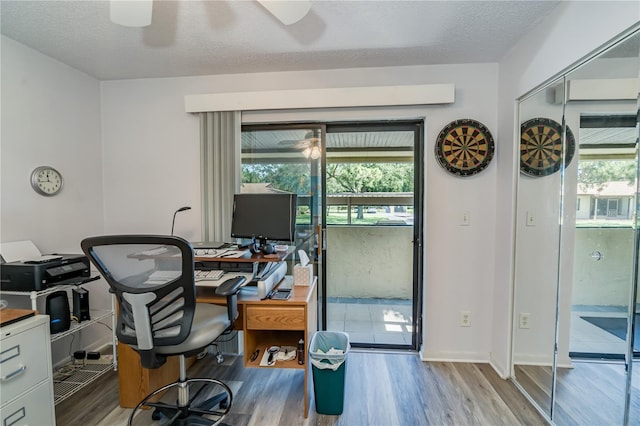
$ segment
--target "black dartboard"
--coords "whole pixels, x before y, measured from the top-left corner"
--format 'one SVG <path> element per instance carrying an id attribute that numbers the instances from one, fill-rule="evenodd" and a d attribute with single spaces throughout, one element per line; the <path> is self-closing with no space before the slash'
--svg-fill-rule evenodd
<path id="1" fill-rule="evenodd" d="M 450 123 L 442 129 L 438 136 L 435 148 L 435 155 L 440 165 L 450 173 L 459 176 L 469 176 L 480 172 L 488 166 L 494 154 L 494 140 L 488 129 L 480 122 L 470 119 L 460 119 Z"/>
<path id="2" fill-rule="evenodd" d="M 533 118 L 521 124 L 520 167 L 521 172 L 528 175 L 537 177 L 549 175 L 556 172 L 561 168 L 563 160 L 562 143 L 562 125 L 556 121 L 546 118 Z M 575 152 L 575 138 L 569 127 L 567 126 L 565 150 L 565 168 L 571 161 Z"/>

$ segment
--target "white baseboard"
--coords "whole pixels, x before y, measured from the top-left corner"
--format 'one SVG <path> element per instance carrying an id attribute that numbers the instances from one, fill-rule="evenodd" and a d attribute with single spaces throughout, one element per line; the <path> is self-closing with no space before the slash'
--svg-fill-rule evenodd
<path id="1" fill-rule="evenodd" d="M 420 353 L 422 361 L 447 362 L 455 362 L 478 363 L 488 363 L 489 359 L 489 353 L 467 352 L 455 352 L 445 351 L 437 352 L 425 351 Z"/>
<path id="2" fill-rule="evenodd" d="M 511 374 L 510 375 L 510 370 L 508 367 L 504 366 L 500 363 L 492 356 L 490 354 L 489 360 L 489 364 L 499 376 L 501 378 L 505 380 L 509 378 L 510 378 Z"/>

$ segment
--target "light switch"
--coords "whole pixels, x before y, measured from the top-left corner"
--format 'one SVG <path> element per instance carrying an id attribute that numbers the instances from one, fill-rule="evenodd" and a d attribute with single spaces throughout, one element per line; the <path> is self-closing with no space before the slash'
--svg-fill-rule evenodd
<path id="1" fill-rule="evenodd" d="M 460 226 L 470 226 L 470 212 L 468 211 L 464 211 L 462 214 Z"/>
<path id="2" fill-rule="evenodd" d="M 528 211 L 526 214 L 526 226 L 527 226 L 531 227 L 536 226 L 536 218 L 532 212 Z"/>

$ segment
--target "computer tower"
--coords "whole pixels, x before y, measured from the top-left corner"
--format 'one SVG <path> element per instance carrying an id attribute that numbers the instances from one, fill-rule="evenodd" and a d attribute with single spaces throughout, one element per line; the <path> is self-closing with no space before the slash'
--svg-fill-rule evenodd
<path id="1" fill-rule="evenodd" d="M 89 303 L 89 292 L 83 288 L 79 287 L 72 290 L 73 300 L 73 315 L 78 322 L 90 320 Z"/>
<path id="2" fill-rule="evenodd" d="M 57 291 L 46 296 L 46 313 L 50 318 L 50 330 L 51 334 L 62 332 L 68 330 L 70 327 L 71 322 L 69 304 L 67 293 L 66 291 Z"/>

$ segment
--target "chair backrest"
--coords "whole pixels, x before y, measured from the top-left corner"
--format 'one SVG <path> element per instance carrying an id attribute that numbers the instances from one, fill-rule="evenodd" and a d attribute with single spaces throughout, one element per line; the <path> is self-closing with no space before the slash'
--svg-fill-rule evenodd
<path id="1" fill-rule="evenodd" d="M 166 358 L 155 353 L 154 347 L 181 344 L 190 333 L 195 309 L 194 260 L 192 245 L 180 237 L 152 235 L 112 235 L 86 238 L 81 243 L 82 250 L 97 268 L 109 285 L 118 302 L 118 312 L 116 324 L 116 335 L 120 341 L 133 346 L 140 355 L 142 365 L 146 368 L 155 368 L 163 364 Z"/>

